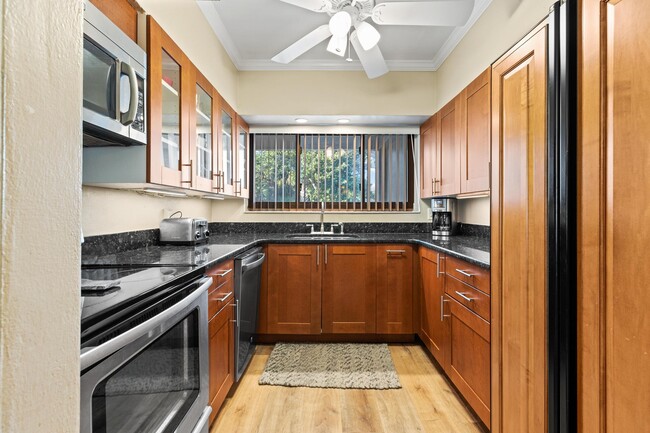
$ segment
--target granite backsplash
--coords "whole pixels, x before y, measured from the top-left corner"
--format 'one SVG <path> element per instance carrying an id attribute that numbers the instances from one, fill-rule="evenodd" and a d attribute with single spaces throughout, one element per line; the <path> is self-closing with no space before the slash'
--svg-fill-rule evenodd
<path id="1" fill-rule="evenodd" d="M 124 252 L 157 244 L 159 239 L 159 229 L 154 229 L 86 237 L 82 246 L 82 256 L 99 255 Z M 309 229 L 305 223 L 209 223 L 209 230 L 213 235 L 226 234 L 255 234 L 278 233 L 308 233 Z M 431 229 L 430 223 L 344 223 L 345 233 L 429 233 Z M 458 235 L 479 237 L 489 240 L 491 227 L 459 223 L 458 230 Z M 329 230 L 332 223 L 325 223 L 325 231 Z M 319 229 L 318 224 L 315 224 L 315 230 Z M 334 228 L 337 233 L 339 228 Z"/>

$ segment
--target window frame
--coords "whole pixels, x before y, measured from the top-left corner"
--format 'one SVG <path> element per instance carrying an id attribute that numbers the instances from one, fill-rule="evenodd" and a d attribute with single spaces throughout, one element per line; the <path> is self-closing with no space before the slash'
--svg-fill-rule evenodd
<path id="1" fill-rule="evenodd" d="M 321 136 L 361 136 L 361 152 L 360 157 L 362 170 L 361 181 L 361 202 L 341 202 L 329 201 L 325 202 L 325 211 L 331 212 L 370 213 L 412 213 L 416 211 L 415 204 L 416 200 L 415 181 L 415 154 L 414 145 L 416 141 L 414 134 L 357 133 L 335 134 L 326 133 L 249 133 L 250 156 L 249 183 L 251 190 L 246 211 L 253 213 L 260 212 L 320 212 L 321 207 L 319 202 L 301 202 L 301 192 L 303 186 L 301 182 L 301 159 L 303 148 L 300 137 L 313 136 L 319 137 L 319 142 Z M 294 136 L 296 149 L 296 200 L 289 202 L 255 202 L 255 196 L 255 165 L 256 161 L 254 141 L 255 137 L 265 134 L 279 136 Z M 405 207 L 401 206 L 403 202 L 369 202 L 367 195 L 367 184 L 370 177 L 367 158 L 368 136 L 406 136 L 407 160 L 406 167 L 407 171 L 406 188 L 407 198 Z"/>

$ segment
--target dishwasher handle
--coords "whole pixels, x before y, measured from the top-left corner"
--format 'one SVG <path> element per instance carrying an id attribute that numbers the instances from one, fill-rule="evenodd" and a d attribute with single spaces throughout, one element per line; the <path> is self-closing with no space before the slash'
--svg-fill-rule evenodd
<path id="1" fill-rule="evenodd" d="M 261 266 L 264 261 L 266 256 L 265 253 L 258 253 L 257 256 L 256 260 L 250 263 L 242 265 L 242 274 L 247 272 L 260 266 Z"/>

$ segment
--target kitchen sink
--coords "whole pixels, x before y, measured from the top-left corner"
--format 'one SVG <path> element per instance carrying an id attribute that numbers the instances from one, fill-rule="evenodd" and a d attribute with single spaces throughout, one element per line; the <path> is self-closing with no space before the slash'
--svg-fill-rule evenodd
<path id="1" fill-rule="evenodd" d="M 323 234 L 315 233 L 313 234 L 296 234 L 288 235 L 287 238 L 309 240 L 345 240 L 358 239 L 359 237 L 358 235 L 350 234 Z"/>

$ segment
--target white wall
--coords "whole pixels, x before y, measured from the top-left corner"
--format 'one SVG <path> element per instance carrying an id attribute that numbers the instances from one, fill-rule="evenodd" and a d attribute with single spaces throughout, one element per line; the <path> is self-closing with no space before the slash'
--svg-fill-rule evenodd
<path id="1" fill-rule="evenodd" d="M 0 315 L 0 431 L 8 433 L 44 432 L 53 433 L 74 433 L 79 431 L 79 298 L 81 161 L 82 3 L 77 0 L 2 0 L 3 25 L 2 34 L 2 80 L 4 91 L 2 122 L 2 223 L 2 245 Z"/>

